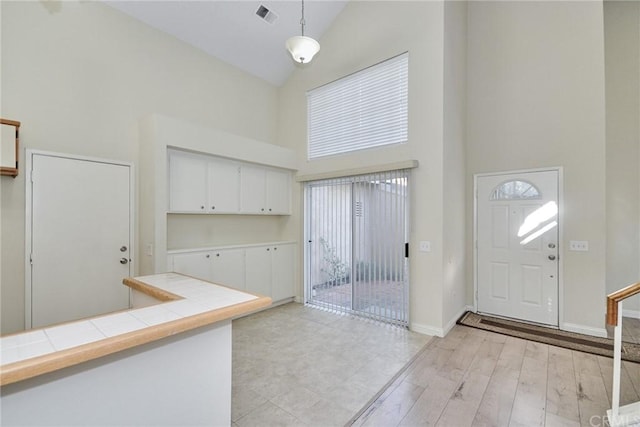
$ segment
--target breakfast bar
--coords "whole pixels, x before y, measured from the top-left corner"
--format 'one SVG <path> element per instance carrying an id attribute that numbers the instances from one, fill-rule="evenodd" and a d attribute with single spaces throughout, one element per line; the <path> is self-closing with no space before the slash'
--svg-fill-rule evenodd
<path id="1" fill-rule="evenodd" d="M 231 411 L 231 319 L 271 305 L 271 298 L 240 291 L 175 273 L 167 273 L 126 279 L 122 282 L 132 289 L 132 308 L 125 311 L 6 336 L 0 338 L 1 362 L 0 374 L 1 404 L 1 425 L 230 425 Z"/>

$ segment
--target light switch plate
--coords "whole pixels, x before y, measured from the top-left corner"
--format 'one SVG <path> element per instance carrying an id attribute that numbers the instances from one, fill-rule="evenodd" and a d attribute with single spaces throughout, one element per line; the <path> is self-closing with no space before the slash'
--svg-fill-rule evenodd
<path id="1" fill-rule="evenodd" d="M 569 250 L 574 251 L 588 251 L 589 249 L 588 241 L 580 241 L 570 240 Z"/>
<path id="2" fill-rule="evenodd" d="M 431 250 L 431 245 L 430 241 L 420 241 L 419 244 L 419 250 L 422 252 L 430 252 Z"/>

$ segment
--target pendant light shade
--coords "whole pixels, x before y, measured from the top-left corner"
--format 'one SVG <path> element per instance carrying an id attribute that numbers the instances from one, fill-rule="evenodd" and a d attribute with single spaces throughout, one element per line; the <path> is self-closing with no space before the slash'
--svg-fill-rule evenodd
<path id="1" fill-rule="evenodd" d="M 300 24 L 301 24 L 301 36 L 294 36 L 288 39 L 286 43 L 286 47 L 295 61 L 303 64 L 311 61 L 315 54 L 319 52 L 320 48 L 320 44 L 312 38 L 304 35 L 305 20 L 304 15 L 304 0 L 301 0 L 302 7 Z"/>
<path id="2" fill-rule="evenodd" d="M 303 63 L 307 63 L 311 61 L 316 53 L 318 53 L 320 49 L 320 44 L 315 39 L 305 36 L 293 36 L 287 40 L 286 47 L 296 62 Z"/>

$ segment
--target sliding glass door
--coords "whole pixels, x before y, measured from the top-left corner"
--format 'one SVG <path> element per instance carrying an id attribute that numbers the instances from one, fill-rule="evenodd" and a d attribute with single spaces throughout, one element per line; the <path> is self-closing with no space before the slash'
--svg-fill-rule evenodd
<path id="1" fill-rule="evenodd" d="M 408 325 L 408 261 L 405 244 L 408 240 L 408 195 L 409 173 L 407 169 L 365 175 L 324 180 L 307 183 L 306 188 L 305 220 L 306 240 L 306 275 L 305 298 L 306 303 L 336 311 L 360 315 L 404 326 Z"/>

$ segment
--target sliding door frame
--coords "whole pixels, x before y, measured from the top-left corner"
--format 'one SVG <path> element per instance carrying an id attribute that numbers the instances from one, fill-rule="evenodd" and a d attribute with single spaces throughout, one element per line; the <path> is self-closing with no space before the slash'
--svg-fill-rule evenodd
<path id="1" fill-rule="evenodd" d="M 329 177 L 322 179 L 305 181 L 304 192 L 303 231 L 305 244 L 304 249 L 304 282 L 303 299 L 304 303 L 323 307 L 324 303 L 312 302 L 312 279 L 314 264 L 313 256 L 316 251 L 311 249 L 313 218 L 312 188 L 321 188 L 324 184 L 349 185 L 350 223 L 347 238 L 350 249 L 349 258 L 349 274 L 351 287 L 350 310 L 340 309 L 334 304 L 327 302 L 325 308 L 329 310 L 348 313 L 379 320 L 383 322 L 408 327 L 410 316 L 409 290 L 410 286 L 410 280 L 409 257 L 406 249 L 410 236 L 410 186 L 411 175 L 409 167 L 395 170 L 390 170 L 338 177 Z M 356 277 L 362 273 L 356 270 L 360 267 L 355 265 L 357 254 L 356 245 L 361 240 L 355 241 L 358 205 L 357 195 L 358 185 L 369 180 L 373 182 L 378 179 L 404 179 L 406 184 L 402 191 L 401 236 L 395 235 L 403 240 L 404 246 L 397 249 L 401 252 L 400 263 L 392 258 L 398 254 L 393 251 L 387 254 L 376 256 L 374 260 L 381 263 L 381 267 L 374 267 L 374 271 L 380 268 L 385 276 L 397 277 L 401 276 L 402 289 L 400 299 L 401 309 L 399 319 L 394 319 L 392 314 L 385 316 L 378 313 L 371 313 L 355 308 L 356 284 Z M 394 197 L 398 197 L 398 183 L 389 181 L 385 184 L 393 187 Z M 394 312 L 387 304 L 383 307 L 390 313 Z M 382 181 L 378 181 L 376 185 L 380 186 Z M 363 230 L 359 232 L 364 235 Z M 344 184 L 340 183 L 342 179 Z"/>

